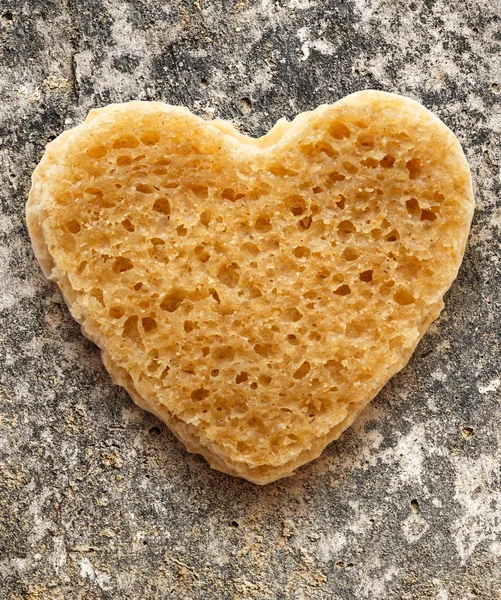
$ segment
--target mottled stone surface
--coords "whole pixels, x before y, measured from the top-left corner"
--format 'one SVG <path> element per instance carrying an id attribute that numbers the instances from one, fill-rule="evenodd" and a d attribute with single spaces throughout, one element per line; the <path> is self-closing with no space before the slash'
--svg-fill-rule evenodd
<path id="1" fill-rule="evenodd" d="M 0 0 L 0 135 L 1 177 L 0 256 L 0 599 L 173 599 L 492 600 L 501 598 L 500 398 L 501 217 L 499 164 L 501 160 L 501 5 L 499 1 L 309 0 L 172 0 Z M 91 107 L 137 98 L 185 104 L 197 114 L 232 119 L 244 133 L 263 134 L 278 120 L 368 87 L 401 93 L 423 102 L 457 132 L 471 165 L 478 205 L 463 267 L 447 298 L 446 310 L 419 346 L 409 366 L 388 384 L 351 430 L 294 478 L 261 488 L 210 470 L 201 458 L 189 455 L 160 422 L 136 408 L 125 392 L 111 384 L 95 347 L 80 334 L 57 289 L 43 278 L 31 250 L 23 215 L 31 174 L 47 142 L 64 129 L 81 121 Z"/>

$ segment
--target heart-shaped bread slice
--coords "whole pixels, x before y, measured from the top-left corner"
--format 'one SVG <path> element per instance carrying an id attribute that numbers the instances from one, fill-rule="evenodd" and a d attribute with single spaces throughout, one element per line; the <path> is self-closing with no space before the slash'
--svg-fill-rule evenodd
<path id="1" fill-rule="evenodd" d="M 161 418 L 191 452 L 201 453 L 214 468 L 263 484 L 291 474 L 298 466 L 313 459 L 350 424 L 387 381 L 407 363 L 416 344 L 443 307 L 443 297 L 457 273 L 465 247 L 474 206 L 469 169 L 457 139 L 446 126 L 418 103 L 392 94 L 366 90 L 300 115 L 291 123 L 282 120 L 265 136 L 256 140 L 240 134 L 224 121 L 206 122 L 182 108 L 151 102 L 132 102 L 92 111 L 83 124 L 51 141 L 34 175 L 27 210 L 30 237 L 45 274 L 60 286 L 73 316 L 82 326 L 83 332 L 101 348 L 104 362 L 114 381 L 127 389 L 137 404 Z"/>

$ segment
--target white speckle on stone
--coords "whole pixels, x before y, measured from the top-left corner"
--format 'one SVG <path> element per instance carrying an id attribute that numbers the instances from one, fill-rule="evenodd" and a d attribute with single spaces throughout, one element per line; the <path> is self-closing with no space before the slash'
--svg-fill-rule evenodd
<path id="1" fill-rule="evenodd" d="M 380 515 L 373 514 L 375 512 L 368 513 L 364 511 L 364 507 L 358 502 L 349 502 L 350 507 L 353 511 L 353 517 L 348 526 L 350 531 L 354 533 L 357 536 L 366 536 L 374 526 L 375 517 Z"/>
<path id="2" fill-rule="evenodd" d="M 501 541 L 495 541 L 490 545 L 489 549 L 491 553 L 495 556 L 500 556 L 501 558 Z"/>
<path id="3" fill-rule="evenodd" d="M 289 8 L 293 9 L 304 10 L 313 8 L 317 6 L 317 2 L 311 1 L 313 0 L 290 0 L 288 6 Z"/>
<path id="4" fill-rule="evenodd" d="M 95 575 L 94 570 L 92 564 L 88 558 L 84 557 L 80 562 L 80 577 L 86 579 L 84 578 L 94 579 Z"/>
<path id="5" fill-rule="evenodd" d="M 427 521 L 418 514 L 417 513 L 413 513 L 403 522 L 402 526 L 402 530 L 405 538 L 410 545 L 418 541 L 426 532 L 430 527 Z"/>
<path id="6" fill-rule="evenodd" d="M 366 598 L 372 600 L 386 600 L 388 597 L 388 586 L 399 573 L 398 569 L 394 567 L 390 567 L 378 576 L 374 576 L 374 572 L 359 571 L 359 581 L 354 598 Z M 376 565 L 380 561 L 376 560 L 374 564 Z"/>
<path id="7" fill-rule="evenodd" d="M 102 572 L 95 568 L 87 557 L 84 557 L 80 562 L 80 577 L 83 579 L 88 579 L 95 582 L 103 591 L 107 591 L 112 589 L 110 584 L 111 580 L 110 575 Z"/>
<path id="8" fill-rule="evenodd" d="M 298 30 L 297 34 L 301 44 L 301 60 L 303 61 L 307 60 L 310 54 L 310 50 L 313 49 L 326 56 L 330 56 L 334 55 L 337 49 L 333 44 L 322 39 L 314 39 L 310 38 L 310 31 L 308 27 L 303 27 Z"/>
<path id="9" fill-rule="evenodd" d="M 420 424 L 413 427 L 407 435 L 402 437 L 397 444 L 396 448 L 391 450 L 390 456 L 393 458 L 398 457 L 400 465 L 400 477 L 402 482 L 412 482 L 421 484 L 421 477 L 423 458 L 423 449 L 426 445 L 426 438 L 424 425 Z"/>
<path id="10" fill-rule="evenodd" d="M 445 382 L 448 376 L 439 369 L 438 369 L 431 373 L 431 377 L 436 380 L 440 382 Z"/>
<path id="11" fill-rule="evenodd" d="M 490 381 L 487 385 L 478 385 L 478 389 L 481 394 L 487 394 L 491 392 L 495 392 L 499 387 L 501 383 L 501 381 L 499 378 L 495 378 Z"/>
<path id="12" fill-rule="evenodd" d="M 67 558 L 67 554 L 63 536 L 55 536 L 53 539 L 54 549 L 53 553 L 52 562 L 56 574 L 59 574 L 60 570 L 66 564 Z"/>
<path id="13" fill-rule="evenodd" d="M 347 539 L 343 533 L 333 531 L 335 532 L 329 532 L 322 534 L 319 541 L 317 550 L 320 561 L 326 563 L 338 557 L 340 552 L 347 545 Z"/>
<path id="14" fill-rule="evenodd" d="M 449 594 L 447 590 L 443 586 L 443 582 L 435 578 L 434 577 L 433 582 L 433 583 L 435 587 L 436 593 L 434 600 L 449 600 Z"/>
<path id="15" fill-rule="evenodd" d="M 452 527 L 456 548 L 463 565 L 481 542 L 486 541 L 497 542 L 501 533 L 501 522 L 498 511 L 493 508 L 499 501 L 499 490 L 494 491 L 492 483 L 498 476 L 500 457 L 482 455 L 478 458 L 474 459 L 462 456 L 450 456 L 455 469 L 455 494 L 454 498 L 461 508 L 459 512 L 461 516 L 455 520 Z"/>
<path id="16" fill-rule="evenodd" d="M 34 497 L 29 506 L 27 511 L 30 516 L 33 525 L 28 537 L 29 543 L 34 544 L 40 541 L 44 536 L 48 530 L 55 528 L 55 525 L 53 521 L 43 516 L 47 511 L 44 510 L 44 504 L 53 492 L 50 488 L 44 488 L 39 495 Z"/>

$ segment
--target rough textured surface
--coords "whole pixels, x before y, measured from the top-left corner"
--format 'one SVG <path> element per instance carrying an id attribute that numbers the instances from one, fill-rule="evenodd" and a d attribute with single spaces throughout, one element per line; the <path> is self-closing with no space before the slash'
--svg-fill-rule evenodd
<path id="1" fill-rule="evenodd" d="M 2 210 L 0 225 L 2 284 L 0 307 L 1 374 L 0 595 L 10 600 L 151 598 L 256 599 L 499 599 L 501 580 L 499 436 L 501 374 L 499 370 L 500 250 L 500 86 L 501 6 L 499 2 L 407 2 L 357 0 L 345 3 L 295 2 L 108 2 L 92 0 L 4 2 L 0 13 Z M 185 104 L 200 115 L 232 118 L 242 131 L 261 135 L 276 121 L 366 87 L 398 92 L 420 100 L 458 134 L 472 167 L 477 203 L 472 235 L 460 275 L 446 299 L 446 309 L 403 373 L 395 377 L 349 432 L 295 478 L 262 488 L 210 471 L 203 460 L 187 454 L 158 421 L 135 408 L 125 392 L 111 385 L 95 347 L 82 337 L 56 289 L 45 281 L 31 252 L 23 215 L 30 176 L 47 142 L 65 128 L 81 120 L 91 107 L 134 98 Z"/>
<path id="2" fill-rule="evenodd" d="M 66 131 L 51 142 L 33 175 L 27 206 L 27 223 L 34 250 L 46 276 L 59 285 L 72 314 L 87 337 L 103 350 L 103 361 L 114 382 L 123 386 L 139 406 L 161 418 L 188 449 L 202 454 L 214 468 L 262 485 L 279 479 L 317 457 L 330 442 L 336 440 L 395 373 L 405 366 L 422 336 L 443 308 L 443 297 L 459 272 L 474 210 L 470 170 L 455 135 L 419 103 L 395 94 L 365 89 L 279 124 L 260 139 L 241 135 L 227 120 L 205 121 L 184 108 L 154 102 L 133 101 L 92 110 L 82 125 Z"/>

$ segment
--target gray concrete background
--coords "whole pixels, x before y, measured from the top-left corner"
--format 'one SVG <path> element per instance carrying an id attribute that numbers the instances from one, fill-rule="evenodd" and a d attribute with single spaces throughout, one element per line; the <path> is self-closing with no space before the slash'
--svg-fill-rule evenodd
<path id="1" fill-rule="evenodd" d="M 331 2 L 319 0 L 172 0 L 0 0 L 0 197 L 0 272 L 0 598 L 12 600 L 177 599 L 488 600 L 501 598 L 500 306 L 501 10 L 500 1 L 358 0 Z M 201 458 L 189 455 L 160 422 L 136 408 L 125 392 L 111 384 L 95 347 L 80 334 L 57 289 L 43 278 L 31 250 L 24 220 L 24 207 L 32 173 L 46 143 L 66 128 L 80 122 L 90 108 L 128 99 L 153 99 L 186 105 L 198 115 L 231 119 L 244 132 L 263 135 L 275 122 L 366 87 L 402 93 L 423 102 L 458 134 L 471 165 L 478 205 L 463 267 L 447 298 L 445 311 L 418 348 L 408 367 L 391 381 L 355 425 L 316 462 L 300 470 L 297 477 L 261 488 L 211 471 Z"/>

